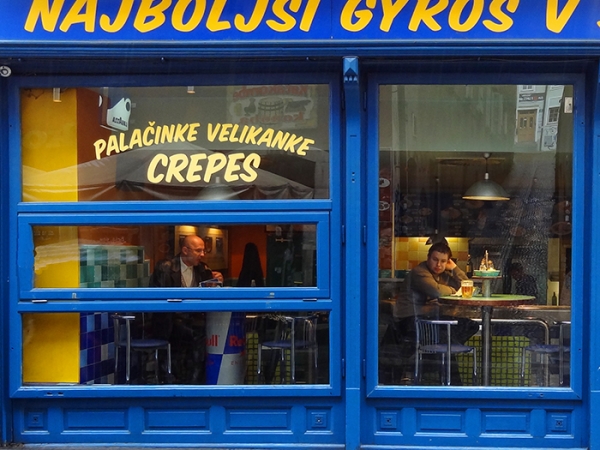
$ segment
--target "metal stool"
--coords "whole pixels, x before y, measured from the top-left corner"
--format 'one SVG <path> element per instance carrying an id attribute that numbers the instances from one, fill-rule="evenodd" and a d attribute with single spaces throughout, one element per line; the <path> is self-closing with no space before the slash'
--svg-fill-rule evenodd
<path id="1" fill-rule="evenodd" d="M 458 324 L 458 320 L 442 320 L 418 319 L 415 320 L 416 326 L 416 348 L 417 360 L 415 366 L 415 383 L 420 383 L 421 379 L 421 366 L 423 354 L 439 354 L 442 358 L 442 368 L 445 370 L 442 376 L 442 384 L 451 385 L 451 355 L 465 353 L 473 353 L 473 386 L 478 384 L 476 349 L 477 348 L 460 344 L 455 344 L 451 343 L 451 327 Z M 445 330 L 446 343 L 440 342 Z"/>
<path id="2" fill-rule="evenodd" d="M 570 346 L 564 346 L 564 326 L 570 326 L 571 322 L 569 321 L 559 321 L 554 324 L 559 326 L 559 340 L 558 344 L 541 344 L 524 347 L 522 352 L 521 371 L 521 384 L 523 387 L 525 380 L 525 373 L 526 357 L 528 352 L 534 355 L 540 355 L 541 358 L 545 358 L 544 366 L 546 375 L 548 371 L 549 356 L 558 354 L 559 360 L 559 385 L 564 386 L 564 354 L 570 352 Z M 544 385 L 549 386 L 548 376 L 544 376 L 545 380 Z"/>

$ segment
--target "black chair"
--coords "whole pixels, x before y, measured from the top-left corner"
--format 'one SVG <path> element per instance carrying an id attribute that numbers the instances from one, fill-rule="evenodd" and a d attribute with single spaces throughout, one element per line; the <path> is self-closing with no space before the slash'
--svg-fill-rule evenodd
<path id="1" fill-rule="evenodd" d="M 257 373 L 260 381 L 262 373 L 262 354 L 264 350 L 271 350 L 278 351 L 280 355 L 280 378 L 283 385 L 286 381 L 286 353 L 289 352 L 290 356 L 290 381 L 292 384 L 296 383 L 296 353 L 301 350 L 309 351 L 312 355 L 312 368 L 309 367 L 309 373 L 316 376 L 318 365 L 317 323 L 318 315 L 300 316 L 269 315 L 269 318 L 277 320 L 277 324 L 274 339 L 258 343 L 257 368 Z"/>
<path id="2" fill-rule="evenodd" d="M 565 328 L 571 325 L 571 321 L 560 321 L 555 323 L 559 328 L 559 333 L 558 344 L 543 344 L 531 345 L 523 348 L 521 366 L 521 385 L 523 386 L 525 382 L 525 370 L 527 355 L 529 352 L 532 356 L 537 355 L 543 359 L 544 373 L 544 382 L 539 384 L 549 385 L 548 369 L 550 357 L 558 354 L 559 385 L 563 387 L 565 379 L 564 374 L 565 354 L 570 352 L 570 346 L 565 345 Z"/>
<path id="3" fill-rule="evenodd" d="M 415 383 L 421 383 L 421 367 L 424 354 L 431 354 L 441 356 L 442 364 L 441 379 L 442 384 L 451 385 L 451 373 L 452 355 L 456 354 L 473 353 L 473 386 L 478 384 L 476 348 L 460 344 L 452 343 L 451 327 L 458 324 L 458 320 L 444 320 L 415 318 L 416 330 L 416 348 L 417 360 L 415 366 Z"/>
<path id="4" fill-rule="evenodd" d="M 142 338 L 132 338 L 132 322 L 137 318 L 133 315 L 113 314 L 115 355 L 115 381 L 118 373 L 120 348 L 125 348 L 126 368 L 125 377 L 126 383 L 131 383 L 131 364 L 132 352 L 137 352 L 147 356 L 153 355 L 154 361 L 154 367 L 156 382 L 159 383 L 159 359 L 158 354 L 159 350 L 166 350 L 167 354 L 167 372 L 171 377 L 171 347 L 169 342 L 163 339 L 145 338 L 142 325 Z"/>

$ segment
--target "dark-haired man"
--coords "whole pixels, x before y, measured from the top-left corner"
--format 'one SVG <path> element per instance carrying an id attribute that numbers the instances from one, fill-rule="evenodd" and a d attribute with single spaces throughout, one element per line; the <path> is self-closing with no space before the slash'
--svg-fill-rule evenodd
<path id="1" fill-rule="evenodd" d="M 463 344 L 480 329 L 477 323 L 465 318 L 439 316 L 437 300 L 439 297 L 453 294 L 457 292 L 461 285 L 461 281 L 468 278 L 452 259 L 452 252 L 449 246 L 443 242 L 439 242 L 432 245 L 429 250 L 427 259 L 412 269 L 409 275 L 406 295 L 400 296 L 395 308 L 394 313 L 398 335 L 401 342 L 410 343 L 414 354 L 414 343 L 416 339 L 415 317 L 423 317 L 458 320 L 458 324 L 452 327 L 452 342 Z M 457 372 L 455 362 L 452 366 L 453 373 L 452 378 L 453 384 L 460 384 L 460 378 Z"/>

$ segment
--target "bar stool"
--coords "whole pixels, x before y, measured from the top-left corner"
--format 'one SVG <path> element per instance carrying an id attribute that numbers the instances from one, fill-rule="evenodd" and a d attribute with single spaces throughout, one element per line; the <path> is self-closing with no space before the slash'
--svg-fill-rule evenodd
<path id="1" fill-rule="evenodd" d="M 524 386 L 525 380 L 525 369 L 527 353 L 531 353 L 531 357 L 538 355 L 544 359 L 545 386 L 549 385 L 548 369 L 549 359 L 551 355 L 558 355 L 559 359 L 559 385 L 564 386 L 564 354 L 570 352 L 570 346 L 564 346 L 564 328 L 571 325 L 571 321 L 558 321 L 553 323 L 559 326 L 559 339 L 558 344 L 538 344 L 524 347 L 522 352 L 521 371 L 521 385 Z"/>

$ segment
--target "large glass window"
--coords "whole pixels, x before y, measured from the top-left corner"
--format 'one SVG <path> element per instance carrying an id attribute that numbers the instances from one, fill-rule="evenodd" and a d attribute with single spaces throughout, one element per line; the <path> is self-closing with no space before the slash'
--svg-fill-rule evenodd
<path id="1" fill-rule="evenodd" d="M 17 282 L 11 286 L 22 333 L 11 333 L 12 344 L 22 352 L 22 374 L 11 373 L 11 386 L 110 385 L 146 384 L 258 386 L 262 385 L 331 384 L 330 353 L 330 320 L 338 320 L 332 302 L 330 271 L 332 207 L 330 183 L 331 91 L 328 76 L 319 76 L 316 84 L 299 83 L 282 74 L 278 84 L 172 85 L 121 86 L 104 87 L 75 81 L 62 88 L 20 86 L 20 172 L 11 174 L 13 187 L 20 188 L 15 223 L 18 230 L 17 263 L 10 270 Z M 239 389 L 240 395 L 254 395 L 246 389 Z"/>
<path id="2" fill-rule="evenodd" d="M 320 199 L 329 197 L 329 89 L 327 85 L 277 85 L 140 87 L 81 87 L 42 89 L 29 88 L 21 90 L 23 202 L 49 201 L 218 200 Z"/>
<path id="3" fill-rule="evenodd" d="M 223 225 L 211 224 L 207 225 L 167 225 L 129 226 L 125 225 L 89 226 L 33 226 L 33 254 L 34 288 L 127 288 L 170 287 L 203 287 L 216 276 L 219 284 L 225 287 L 315 287 L 317 283 L 316 261 L 317 247 L 316 224 L 265 224 Z M 194 267 L 193 277 L 181 284 L 181 268 L 187 265 Z"/>
<path id="4" fill-rule="evenodd" d="M 573 115 L 565 99 L 572 98 L 573 87 L 565 85 L 388 85 L 380 87 L 379 171 L 379 384 L 401 385 L 570 386 L 570 343 Z"/>
<path id="5" fill-rule="evenodd" d="M 329 313 L 320 311 L 272 312 L 267 313 L 219 311 L 215 312 L 180 311 L 176 312 L 107 312 L 23 314 L 23 384 L 30 385 L 166 384 L 195 385 L 329 384 Z"/>

